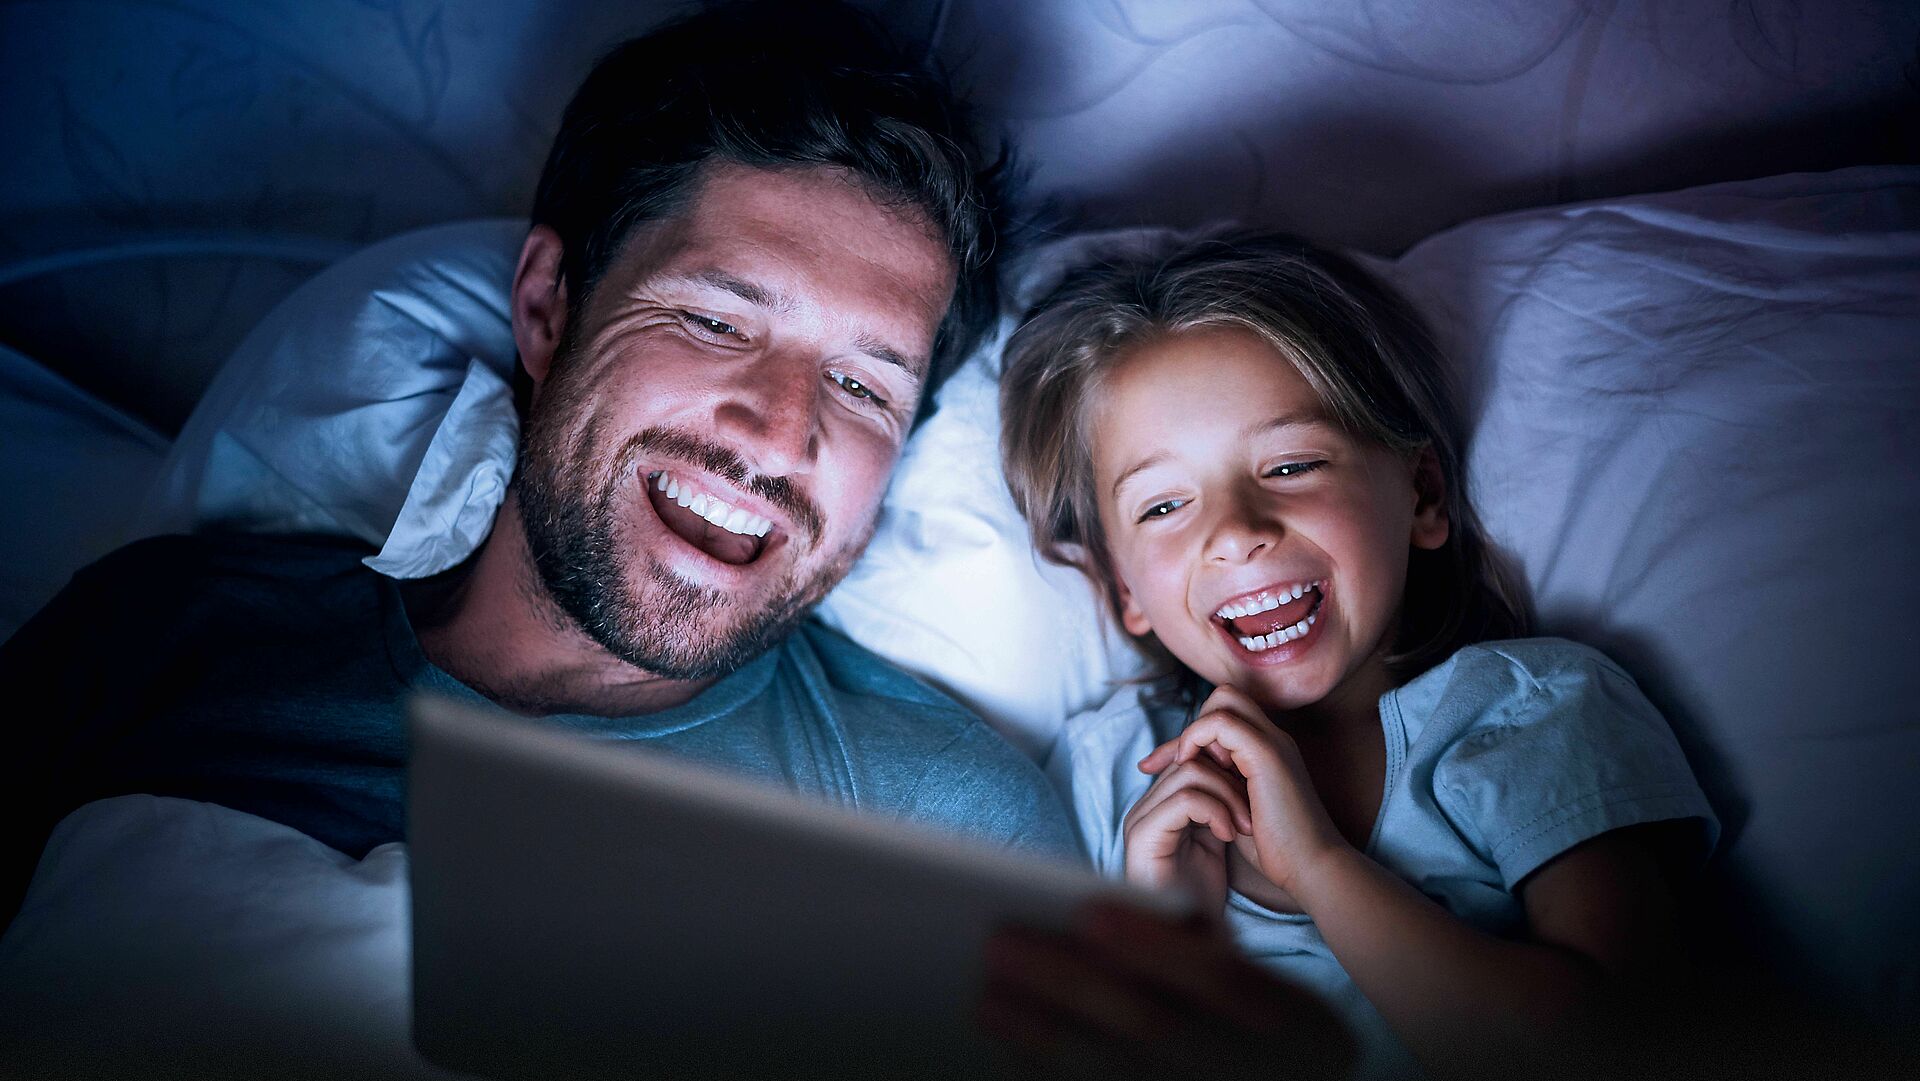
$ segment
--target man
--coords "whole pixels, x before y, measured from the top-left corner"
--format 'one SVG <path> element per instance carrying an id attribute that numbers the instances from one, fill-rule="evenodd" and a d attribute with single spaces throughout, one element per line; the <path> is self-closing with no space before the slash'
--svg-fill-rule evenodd
<path id="1" fill-rule="evenodd" d="M 596 66 L 569 106 L 542 177 L 511 295 L 526 422 L 518 472 L 488 540 L 462 568 L 406 589 L 363 568 L 348 542 L 235 537 L 163 538 L 130 546 L 86 571 L 0 651 L 0 683 L 16 718 L 0 781 L 28 807 L 7 829 L 0 906 L 10 920 L 51 826 L 82 802 L 134 791 L 211 801 L 287 824 L 353 856 L 403 836 L 405 698 L 420 690 L 491 702 L 595 735 L 664 749 L 856 807 L 970 832 L 1000 844 L 1070 852 L 1063 812 L 1038 771 L 961 708 L 804 616 L 847 571 L 871 535 L 890 471 L 924 401 L 994 316 L 995 180 L 942 88 L 854 13 L 768 5 L 714 10 L 623 45 Z"/>

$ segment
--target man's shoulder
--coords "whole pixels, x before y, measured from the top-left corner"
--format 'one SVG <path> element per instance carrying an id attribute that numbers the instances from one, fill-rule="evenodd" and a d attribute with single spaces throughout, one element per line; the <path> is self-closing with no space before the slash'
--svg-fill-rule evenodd
<path id="1" fill-rule="evenodd" d="M 953 726 L 953 730 L 984 724 L 969 708 L 816 619 L 806 619 L 789 638 L 785 647 L 803 663 L 815 669 L 834 692 L 856 700 L 865 700 L 924 713 L 927 719 Z"/>
<path id="2" fill-rule="evenodd" d="M 865 767 L 862 771 L 883 809 L 1013 847 L 1068 854 L 1075 851 L 1064 813 L 1038 767 L 965 706 L 842 635 L 810 619 L 790 637 L 784 648 L 818 694 L 831 695 L 838 725 Z"/>
<path id="3" fill-rule="evenodd" d="M 839 632 L 809 618 L 783 644 L 787 666 L 864 757 L 891 759 L 896 767 L 922 770 L 937 762 L 944 768 L 963 767 L 1003 768 L 1007 762 L 1027 760 L 970 708 Z"/>

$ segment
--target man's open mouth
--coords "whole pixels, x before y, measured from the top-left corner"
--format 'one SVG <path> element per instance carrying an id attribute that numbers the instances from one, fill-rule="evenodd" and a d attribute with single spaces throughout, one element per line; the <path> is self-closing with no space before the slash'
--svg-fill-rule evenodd
<path id="1" fill-rule="evenodd" d="M 1260 652 L 1305 636 L 1316 622 L 1324 597 L 1321 589 L 1323 582 L 1315 580 L 1274 587 L 1256 594 L 1239 598 L 1219 609 L 1214 616 L 1249 651 Z"/>
<path id="2" fill-rule="evenodd" d="M 658 517 L 675 534 L 715 560 L 732 565 L 750 564 L 764 551 L 775 526 L 770 519 L 735 506 L 664 470 L 647 473 L 647 495 Z"/>

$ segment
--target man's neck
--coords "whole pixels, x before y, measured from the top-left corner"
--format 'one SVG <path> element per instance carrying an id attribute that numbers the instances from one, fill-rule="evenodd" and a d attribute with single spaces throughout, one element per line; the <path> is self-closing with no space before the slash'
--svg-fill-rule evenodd
<path id="1" fill-rule="evenodd" d="M 651 713 L 686 703 L 715 680 L 677 681 L 653 674 L 616 657 L 589 636 L 552 599 L 539 580 L 526 539 L 517 497 L 511 490 L 496 517 L 493 529 L 455 583 L 409 584 L 402 589 L 403 600 L 427 659 L 505 708 L 524 714 L 578 713 L 611 716 Z"/>

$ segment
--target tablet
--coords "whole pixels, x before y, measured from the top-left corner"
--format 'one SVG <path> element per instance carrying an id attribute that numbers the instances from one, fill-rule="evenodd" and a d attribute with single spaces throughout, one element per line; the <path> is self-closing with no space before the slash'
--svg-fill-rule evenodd
<path id="1" fill-rule="evenodd" d="M 494 711 L 423 696 L 413 706 L 409 809 L 412 890 L 414 1039 L 422 1054 L 439 1065 L 495 1077 L 616 1076 L 953 1076 L 992 1070 L 991 1051 L 974 1033 L 984 941 L 1001 924 L 1063 928 L 1078 905 L 1095 898 L 1117 899 L 1176 916 L 1186 911 L 1182 899 L 1103 879 L 1080 867 L 835 807 L 638 747 L 593 739 Z"/>

